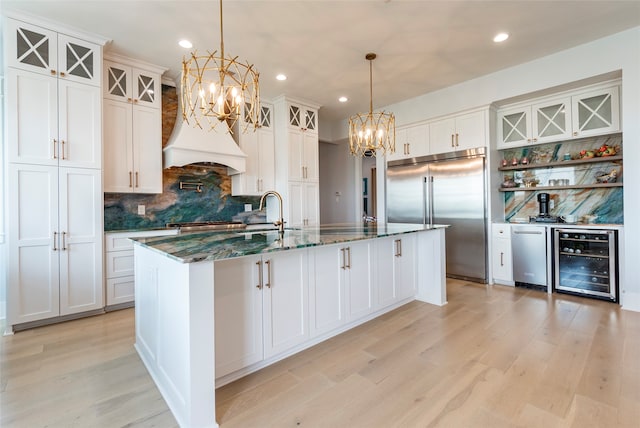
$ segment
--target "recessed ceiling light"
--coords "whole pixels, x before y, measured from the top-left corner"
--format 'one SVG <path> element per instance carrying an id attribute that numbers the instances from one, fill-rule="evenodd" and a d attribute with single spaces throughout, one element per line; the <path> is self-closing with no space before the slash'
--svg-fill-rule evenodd
<path id="1" fill-rule="evenodd" d="M 188 40 L 184 39 L 179 41 L 179 45 L 184 48 L 189 49 L 193 47 L 192 43 Z"/>
<path id="2" fill-rule="evenodd" d="M 348 98 L 344 96 L 342 96 L 337 100 L 342 103 L 343 103 L 348 101 Z"/>
<path id="3" fill-rule="evenodd" d="M 503 33 L 498 33 L 493 39 L 493 41 L 497 43 L 502 42 L 508 39 L 509 38 L 509 34 L 507 33 L 501 32 Z"/>
<path id="4" fill-rule="evenodd" d="M 286 80 L 287 78 L 287 76 L 283 74 L 278 74 L 276 77 L 277 80 L 282 81 Z"/>

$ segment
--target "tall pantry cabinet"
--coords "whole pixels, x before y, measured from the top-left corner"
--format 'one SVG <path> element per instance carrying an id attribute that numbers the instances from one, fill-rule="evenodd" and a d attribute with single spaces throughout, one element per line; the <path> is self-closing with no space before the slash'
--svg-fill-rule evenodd
<path id="1" fill-rule="evenodd" d="M 7 323 L 10 329 L 20 324 L 96 310 L 103 308 L 102 265 L 102 171 L 101 80 L 102 46 L 106 40 L 91 36 L 79 36 L 63 29 L 56 30 L 10 18 L 4 20 L 7 66 L 6 72 L 7 152 L 7 222 L 8 242 Z"/>
<path id="2" fill-rule="evenodd" d="M 285 219 L 289 227 L 311 226 L 319 224 L 319 148 L 318 125 L 318 110 L 319 106 L 309 102 L 285 97 L 279 97 L 274 102 L 275 117 L 277 125 L 275 129 L 276 155 L 276 188 L 283 195 L 285 206 Z"/>

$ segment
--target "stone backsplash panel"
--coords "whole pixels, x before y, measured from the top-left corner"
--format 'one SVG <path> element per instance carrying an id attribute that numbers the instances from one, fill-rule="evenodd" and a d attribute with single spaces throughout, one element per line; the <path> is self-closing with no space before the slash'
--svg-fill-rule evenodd
<path id="1" fill-rule="evenodd" d="M 239 213 L 244 212 L 244 204 L 252 204 L 252 209 L 257 209 L 260 197 L 239 197 L 231 196 L 231 179 L 227 174 L 227 168 L 223 166 L 199 165 L 195 164 L 177 168 L 171 168 L 163 170 L 163 194 L 104 193 L 104 231 L 112 231 L 164 227 L 166 223 L 204 221 L 230 221 Z M 180 189 L 180 182 L 202 183 L 201 191 Z M 145 205 L 145 215 L 138 215 L 138 205 Z"/>
<path id="2" fill-rule="evenodd" d="M 608 174 L 615 170 L 617 174 L 617 182 L 622 182 L 623 174 L 622 161 L 602 162 L 544 168 L 544 163 L 562 161 L 567 153 L 571 159 L 578 159 L 580 151 L 597 149 L 604 144 L 616 148 L 616 155 L 622 155 L 622 134 L 613 134 L 531 147 L 523 147 L 500 151 L 509 166 L 514 158 L 520 162 L 526 157 L 529 164 L 543 167 L 538 169 L 528 169 L 520 171 L 503 171 L 504 178 L 517 181 L 528 180 L 538 180 L 538 186 L 550 185 L 549 180 L 568 179 L 570 185 L 595 184 L 597 175 Z M 549 193 L 554 203 L 554 208 L 549 211 L 552 216 L 575 214 L 582 223 L 587 215 L 596 215 L 595 223 L 606 224 L 623 224 L 623 187 L 618 187 L 601 188 L 555 189 L 544 190 L 504 192 L 505 206 L 505 220 L 527 219 L 538 214 L 539 208 L 536 196 L 540 193 Z"/>

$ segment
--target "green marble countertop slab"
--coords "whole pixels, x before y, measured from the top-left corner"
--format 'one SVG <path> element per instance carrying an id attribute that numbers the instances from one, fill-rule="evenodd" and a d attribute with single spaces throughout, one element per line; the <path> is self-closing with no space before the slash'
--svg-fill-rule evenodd
<path id="1" fill-rule="evenodd" d="M 259 230 L 227 232 L 214 231 L 204 232 L 182 233 L 178 235 L 147 238 L 132 238 L 135 243 L 163 254 L 170 258 L 183 263 L 217 260 L 314 246 L 334 244 L 366 239 L 371 239 L 400 234 L 444 228 L 448 225 L 387 224 L 353 224 L 351 225 L 331 225 L 315 227 L 306 227 L 302 229 L 287 229 L 281 238 L 277 230 Z"/>

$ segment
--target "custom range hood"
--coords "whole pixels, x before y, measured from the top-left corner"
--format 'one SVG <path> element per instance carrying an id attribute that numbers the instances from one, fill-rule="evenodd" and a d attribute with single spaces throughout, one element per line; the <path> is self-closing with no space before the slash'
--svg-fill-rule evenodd
<path id="1" fill-rule="evenodd" d="M 178 101 L 178 112 L 175 125 L 167 145 L 163 150 L 164 154 L 164 168 L 176 166 L 183 166 L 188 164 L 205 162 L 221 164 L 227 166 L 231 175 L 245 172 L 247 155 L 240 149 L 229 132 L 226 123 L 220 123 L 215 130 L 208 131 L 194 127 L 184 121 L 180 103 Z"/>

